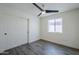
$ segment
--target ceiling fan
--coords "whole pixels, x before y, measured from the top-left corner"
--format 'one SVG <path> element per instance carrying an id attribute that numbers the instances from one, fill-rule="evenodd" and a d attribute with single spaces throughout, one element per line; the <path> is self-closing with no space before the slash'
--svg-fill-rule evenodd
<path id="1" fill-rule="evenodd" d="M 60 11 L 56 10 L 45 10 L 40 7 L 35 3 L 31 3 L 38 8 L 41 12 L 41 13 L 37 15 L 39 16 L 46 13 L 55 13 Z M 44 9 L 44 4 L 42 6 Z"/>

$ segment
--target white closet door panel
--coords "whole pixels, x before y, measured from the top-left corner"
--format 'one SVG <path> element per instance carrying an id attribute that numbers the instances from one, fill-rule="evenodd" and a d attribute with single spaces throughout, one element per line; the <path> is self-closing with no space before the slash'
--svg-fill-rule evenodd
<path id="1" fill-rule="evenodd" d="M 5 17 L 2 15 L 0 15 L 0 52 L 2 52 L 8 48 L 7 46 L 8 44 L 7 35 L 5 35 L 3 34 L 7 32 L 6 29 L 6 17 Z"/>
<path id="2" fill-rule="evenodd" d="M 23 44 L 27 43 L 27 20 L 22 18 L 14 17 L 8 17 L 7 22 L 7 29 L 8 37 L 7 35 L 8 43 L 8 48 L 12 48 Z"/>

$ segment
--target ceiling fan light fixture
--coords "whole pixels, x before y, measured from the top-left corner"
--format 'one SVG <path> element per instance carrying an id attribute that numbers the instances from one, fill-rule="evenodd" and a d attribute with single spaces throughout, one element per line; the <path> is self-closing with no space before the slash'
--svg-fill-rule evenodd
<path id="1" fill-rule="evenodd" d="M 57 10 L 45 10 L 44 6 L 45 8 L 44 4 L 42 5 L 43 9 L 38 5 L 35 3 L 31 3 L 38 8 L 38 9 L 42 12 L 38 14 L 38 16 L 47 14 L 48 13 L 55 13 L 60 11 Z"/>
<path id="2" fill-rule="evenodd" d="M 42 11 L 42 15 L 46 14 L 46 12 L 44 11 Z"/>

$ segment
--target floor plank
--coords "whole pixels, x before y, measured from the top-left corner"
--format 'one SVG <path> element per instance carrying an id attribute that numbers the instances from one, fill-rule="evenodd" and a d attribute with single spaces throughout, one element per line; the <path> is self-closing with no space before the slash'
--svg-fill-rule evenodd
<path id="1" fill-rule="evenodd" d="M 46 41 L 42 40 L 38 40 L 38 41 L 32 43 L 28 45 L 29 44 L 26 44 L 16 47 L 12 49 L 7 50 L 5 51 L 10 53 L 7 54 L 3 54 L 5 53 L 0 54 L 1 55 L 79 55 L 79 50 L 74 49 L 67 47 L 63 46 L 53 43 Z"/>

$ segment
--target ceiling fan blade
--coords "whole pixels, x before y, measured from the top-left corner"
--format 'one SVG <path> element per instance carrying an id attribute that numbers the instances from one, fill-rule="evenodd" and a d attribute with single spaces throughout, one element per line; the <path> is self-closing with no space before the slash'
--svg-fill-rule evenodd
<path id="1" fill-rule="evenodd" d="M 39 7 L 36 3 L 31 3 L 39 9 L 39 10 L 43 11 L 43 9 Z"/>
<path id="2" fill-rule="evenodd" d="M 39 16 L 43 13 L 39 13 L 38 16 Z"/>
<path id="3" fill-rule="evenodd" d="M 60 12 L 57 10 L 46 10 L 45 9 L 46 13 L 51 13 L 54 12 L 52 13 L 56 12 Z"/>

